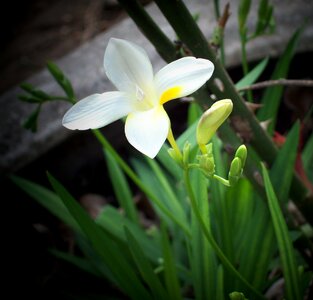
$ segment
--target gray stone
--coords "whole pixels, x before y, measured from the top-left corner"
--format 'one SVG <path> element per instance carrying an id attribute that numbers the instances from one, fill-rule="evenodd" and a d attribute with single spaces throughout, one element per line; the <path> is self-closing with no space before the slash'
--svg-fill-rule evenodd
<path id="1" fill-rule="evenodd" d="M 18 169 L 36 158 L 74 133 L 61 126 L 61 120 L 64 113 L 68 108 L 69 104 L 61 102 L 50 103 L 44 106 L 41 113 L 38 132 L 34 134 L 22 128 L 22 124 L 35 107 L 18 100 L 17 96 L 22 92 L 18 86 L 0 96 L 0 173 L 7 173 Z M 145 48 L 156 70 L 162 67 L 164 63 L 152 46 L 136 27 L 131 19 L 127 18 L 108 31 L 98 36 L 64 57 L 56 61 L 58 65 L 72 81 L 76 94 L 79 99 L 93 93 L 108 91 L 114 89 L 106 77 L 102 66 L 103 54 L 108 41 L 112 36 L 132 41 Z M 256 60 L 268 56 L 278 56 L 283 50 L 292 33 L 301 25 L 305 18 L 308 18 L 308 24 L 303 34 L 297 51 L 313 51 L 313 5 L 312 1 L 293 1 L 273 1 L 275 6 L 275 17 L 277 25 L 276 35 L 259 38 L 248 45 L 249 60 Z M 240 64 L 240 45 L 237 30 L 237 15 L 236 10 L 238 1 L 231 1 L 231 10 L 232 14 L 227 25 L 225 36 L 225 42 L 227 61 L 227 66 L 235 66 Z M 208 40 L 212 32 L 215 22 L 213 4 L 208 4 L 206 0 L 186 1 L 192 13 L 200 13 L 199 24 Z M 47 71 L 43 70 L 26 81 L 50 94 L 58 94 L 62 93 Z M 162 29 L 171 39 L 175 39 L 175 34 L 155 5 L 151 4 L 147 9 Z M 255 0 L 249 19 L 249 26 L 253 27 L 257 12 Z"/>

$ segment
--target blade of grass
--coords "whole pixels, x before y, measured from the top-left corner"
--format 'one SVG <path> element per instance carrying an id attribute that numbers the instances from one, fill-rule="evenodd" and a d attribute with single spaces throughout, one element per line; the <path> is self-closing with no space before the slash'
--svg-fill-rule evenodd
<path id="1" fill-rule="evenodd" d="M 298 300 L 303 299 L 300 294 L 299 283 L 299 276 L 296 263 L 294 250 L 290 238 L 287 226 L 282 213 L 280 207 L 267 171 L 264 165 L 262 163 L 262 172 L 270 211 L 275 233 L 276 237 L 282 265 L 285 282 L 285 293 L 286 299 L 291 300 Z"/>
<path id="2" fill-rule="evenodd" d="M 257 114 L 258 118 L 262 121 L 271 119 L 271 123 L 269 125 L 268 130 L 271 134 L 274 131 L 276 123 L 277 114 L 281 99 L 282 98 L 283 88 L 282 86 L 274 86 L 266 89 L 263 96 L 261 101 L 262 107 Z M 279 79 L 287 77 L 290 64 L 292 59 L 300 37 L 304 29 L 304 26 L 302 26 L 294 33 L 289 42 L 284 52 L 281 57 L 277 63 L 274 71 L 271 77 L 272 80 Z"/>
<path id="3" fill-rule="evenodd" d="M 132 195 L 132 193 L 127 181 L 120 167 L 114 158 L 110 153 L 110 152 L 104 149 L 104 153 L 106 158 L 109 175 L 114 190 L 114 194 L 115 194 L 120 206 L 124 210 L 127 217 L 135 223 L 139 224 L 138 221 L 138 216 L 137 212 Z"/>
<path id="4" fill-rule="evenodd" d="M 217 283 L 216 300 L 221 300 L 225 299 L 224 279 L 224 273 L 223 266 L 221 265 L 219 265 L 217 269 Z M 208 299 L 207 297 L 206 299 Z"/>
<path id="5" fill-rule="evenodd" d="M 188 229 L 183 222 L 182 224 L 173 213 L 171 213 L 155 194 L 153 189 L 148 188 L 138 176 L 120 156 L 102 134 L 99 130 L 96 129 L 92 131 L 96 137 L 101 144 L 104 149 L 108 150 L 113 157 L 123 170 L 130 178 L 147 196 L 163 213 L 165 215 L 171 220 L 184 230 L 186 234 L 190 234 Z"/>
<path id="6" fill-rule="evenodd" d="M 176 214 L 181 223 L 185 223 L 187 222 L 187 218 L 180 202 L 172 188 L 164 173 L 164 172 L 157 163 L 156 161 L 146 158 L 146 162 L 148 163 L 151 168 L 152 172 L 156 177 L 157 178 L 159 187 L 162 189 L 162 192 L 167 199 L 168 204 L 171 211 Z"/>
<path id="7" fill-rule="evenodd" d="M 114 208 L 110 206 L 106 206 L 98 216 L 95 222 L 98 224 L 113 236 L 117 238 L 121 241 L 127 244 L 127 240 L 124 231 L 123 227 L 127 227 L 128 229 L 139 243 L 141 248 L 145 254 L 151 261 L 156 262 L 157 258 L 161 256 L 160 246 L 155 239 L 150 238 L 145 234 L 144 230 L 135 223 L 124 217 Z"/>
<path id="8" fill-rule="evenodd" d="M 103 277 L 110 281 L 113 285 L 118 286 L 119 286 L 118 282 L 112 273 L 96 251 L 94 249 L 89 241 L 82 235 L 78 234 L 74 237 L 76 237 L 75 242 L 76 240 L 77 245 L 83 254 L 94 268 L 94 269 L 98 270 L 99 274 Z"/>
<path id="9" fill-rule="evenodd" d="M 151 299 L 150 295 L 146 289 L 137 277 L 128 261 L 124 258 L 125 256 L 118 247 L 101 228 L 97 225 L 68 192 L 52 175 L 48 174 L 49 181 L 64 203 L 83 231 L 90 241 L 95 250 L 108 267 L 118 282 L 120 287 L 127 295 L 133 299 Z"/>
<path id="10" fill-rule="evenodd" d="M 194 213 L 192 211 L 191 220 L 191 226 L 192 236 L 190 241 L 190 252 L 189 256 L 196 299 L 211 299 L 216 292 L 216 284 L 215 279 L 217 271 L 217 262 L 215 254 L 209 242 L 205 237 Z M 209 202 L 208 190 L 207 188 L 208 180 L 203 174 L 196 169 L 191 175 L 191 183 L 194 189 L 198 206 L 204 221 L 209 229 L 210 227 Z"/>
<path id="11" fill-rule="evenodd" d="M 102 274 L 96 269 L 94 267 L 90 262 L 88 259 L 80 257 L 70 254 L 66 252 L 60 251 L 56 249 L 51 249 L 50 251 L 54 256 L 67 262 L 88 273 L 98 277 L 102 277 Z"/>
<path id="12" fill-rule="evenodd" d="M 296 160 L 299 137 L 300 126 L 299 122 L 296 122 L 290 131 L 285 142 L 283 146 L 280 150 L 278 155 L 270 171 L 270 178 L 276 194 L 280 202 L 284 202 L 288 201 L 289 191 L 294 171 L 295 161 Z"/>
<path id="13" fill-rule="evenodd" d="M 235 84 L 235 87 L 238 89 L 248 86 L 254 83 L 260 76 L 266 67 L 268 63 L 269 59 L 267 58 L 265 58 L 259 63 L 246 75 L 239 81 Z"/>
<path id="14" fill-rule="evenodd" d="M 25 179 L 15 176 L 11 176 L 11 180 L 31 197 L 48 210 L 54 215 L 67 224 L 73 229 L 80 232 L 80 227 L 72 216 L 69 212 L 67 208 L 57 194 L 51 191 L 46 188 Z"/>
<path id="15" fill-rule="evenodd" d="M 132 256 L 141 275 L 142 279 L 146 282 L 150 289 L 155 299 L 170 299 L 169 296 L 165 290 L 159 279 L 154 272 L 152 267 L 150 263 L 146 257 L 139 244 L 135 238 L 129 230 L 125 226 L 124 228 L 125 234 L 128 242 L 128 246 L 131 252 Z"/>
<path id="16" fill-rule="evenodd" d="M 166 286 L 171 300 L 182 300 L 182 297 L 180 289 L 179 281 L 177 276 L 177 272 L 175 264 L 174 257 L 172 252 L 170 243 L 167 231 L 164 223 L 162 223 L 161 226 L 161 233 L 162 243 L 163 255 L 164 263 L 163 261 L 164 269 L 164 274 Z"/>
<path id="17" fill-rule="evenodd" d="M 308 177 L 311 181 L 312 183 L 313 179 L 313 150 L 312 152 L 313 146 L 313 135 L 312 133 L 306 144 L 302 152 L 302 160 L 304 168 Z"/>

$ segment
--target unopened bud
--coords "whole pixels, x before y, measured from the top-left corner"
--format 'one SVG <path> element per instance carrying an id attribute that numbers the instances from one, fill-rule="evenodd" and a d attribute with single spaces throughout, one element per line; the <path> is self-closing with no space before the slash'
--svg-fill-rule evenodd
<path id="1" fill-rule="evenodd" d="M 234 291 L 235 292 L 233 292 L 229 294 L 229 298 L 232 300 L 247 300 L 247 299 L 243 293 Z"/>
<path id="2" fill-rule="evenodd" d="M 184 165 L 186 166 L 189 162 L 189 158 L 191 145 L 190 142 L 186 141 L 184 145 L 182 156 L 183 156 L 182 160 Z"/>
<path id="3" fill-rule="evenodd" d="M 173 148 L 169 148 L 168 151 L 168 153 L 173 160 L 180 166 L 183 167 L 183 164 L 182 159 Z"/>
<path id="4" fill-rule="evenodd" d="M 206 145 L 210 140 L 217 130 L 227 118 L 230 114 L 232 110 L 233 106 L 231 99 L 225 99 L 216 102 L 203 114 L 198 124 L 197 131 L 197 141 L 199 145 Z"/>
<path id="5" fill-rule="evenodd" d="M 238 147 L 237 152 L 236 150 L 235 157 L 236 157 L 240 158 L 242 167 L 242 169 L 244 168 L 247 156 L 247 149 L 245 145 L 240 145 L 242 146 Z"/>
<path id="6" fill-rule="evenodd" d="M 215 172 L 215 165 L 213 156 L 205 154 L 206 155 L 200 155 L 198 158 L 200 167 L 204 172 L 207 176 L 213 176 Z"/>
<path id="7" fill-rule="evenodd" d="M 229 173 L 228 178 L 230 185 L 230 186 L 234 186 L 236 184 L 240 177 L 242 173 L 242 166 L 241 159 L 237 157 L 235 157 L 231 163 L 230 169 Z"/>

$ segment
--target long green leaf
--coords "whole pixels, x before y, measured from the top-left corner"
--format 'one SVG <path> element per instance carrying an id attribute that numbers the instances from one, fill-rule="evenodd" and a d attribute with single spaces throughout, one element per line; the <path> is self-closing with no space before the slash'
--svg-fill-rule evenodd
<path id="1" fill-rule="evenodd" d="M 141 248 L 145 254 L 152 262 L 156 262 L 158 258 L 161 254 L 160 244 L 155 241 L 157 240 L 150 238 L 146 235 L 144 230 L 135 223 L 124 217 L 114 208 L 110 206 L 106 206 L 98 216 L 95 222 L 100 225 L 108 233 L 126 244 L 127 240 L 124 231 L 124 227 L 127 227 L 128 229 L 139 243 Z"/>
<path id="2" fill-rule="evenodd" d="M 146 161 L 149 165 L 151 168 L 152 172 L 158 181 L 158 185 L 162 190 L 162 194 L 167 198 L 166 200 L 170 209 L 173 213 L 175 213 L 182 223 L 186 223 L 187 219 L 181 203 L 177 197 L 169 181 L 166 177 L 164 172 L 160 167 L 156 161 L 147 158 Z"/>
<path id="3" fill-rule="evenodd" d="M 124 228 L 125 232 L 128 243 L 128 246 L 131 252 L 136 265 L 140 272 L 142 279 L 146 282 L 150 289 L 155 299 L 170 299 L 159 279 L 154 272 L 152 267 L 150 263 L 146 257 L 139 244 L 135 238 L 129 230 L 125 226 Z"/>
<path id="4" fill-rule="evenodd" d="M 285 142 L 276 159 L 270 171 L 270 175 L 271 181 L 277 196 L 279 200 L 284 202 L 288 201 L 288 197 L 292 178 L 294 171 L 294 167 L 296 158 L 299 139 L 299 134 L 300 126 L 299 122 L 296 122 L 290 131 Z"/>
<path id="5" fill-rule="evenodd" d="M 48 210 L 54 215 L 74 229 L 80 232 L 80 228 L 76 221 L 69 212 L 67 208 L 57 194 L 37 184 L 22 178 L 15 176 L 11 176 L 11 180 L 31 197 Z"/>
<path id="6" fill-rule="evenodd" d="M 289 234 L 287 226 L 280 208 L 279 203 L 276 196 L 267 171 L 264 165 L 262 163 L 262 172 L 267 196 L 272 220 L 277 241 L 282 265 L 285 282 L 285 295 L 288 300 L 298 300 L 303 299 L 300 294 L 299 282 L 299 276 L 296 263 L 294 250 L 292 244 Z"/>
<path id="7" fill-rule="evenodd" d="M 274 130 L 276 123 L 277 114 L 281 99 L 283 90 L 283 86 L 276 86 L 274 87 L 270 87 L 266 89 L 262 98 L 261 102 L 263 106 L 259 111 L 257 115 L 259 119 L 263 121 L 265 120 L 272 119 L 268 129 L 271 134 Z M 277 63 L 274 71 L 271 77 L 272 80 L 284 78 L 288 75 L 288 72 L 291 60 L 293 56 L 300 36 L 304 29 L 304 26 L 303 26 L 295 32 L 291 38 L 284 52 L 281 57 Z"/>
<path id="8" fill-rule="evenodd" d="M 116 197 L 120 205 L 124 210 L 127 217 L 134 222 L 138 224 L 138 216 L 132 195 L 130 188 L 126 179 L 120 167 L 114 158 L 108 150 L 104 149 L 104 153 L 106 158 L 108 169 L 110 177 Z"/>
<path id="9" fill-rule="evenodd" d="M 60 251 L 55 249 L 51 249 L 50 252 L 55 256 L 73 265 L 82 270 L 98 277 L 100 277 L 103 275 L 96 269 L 95 269 L 88 259 L 80 257 L 70 254 L 69 253 Z"/>
<path id="10" fill-rule="evenodd" d="M 189 257 L 196 299 L 207 299 L 212 298 L 216 291 L 216 284 L 217 262 L 216 256 L 210 244 L 203 234 L 201 227 L 193 211 L 191 216 L 192 236 L 190 241 L 190 250 Z M 202 173 L 196 170 L 191 175 L 191 182 L 195 192 L 195 196 L 203 219 L 207 227 L 210 228 L 209 199 L 207 186 L 208 184 L 208 180 Z"/>
<path id="11" fill-rule="evenodd" d="M 164 223 L 161 224 L 162 241 L 163 255 L 164 273 L 166 286 L 171 300 L 182 300 L 182 299 L 177 272 L 175 264 L 174 258 L 170 244 L 169 238 Z"/>
<path id="12" fill-rule="evenodd" d="M 217 269 L 217 283 L 216 300 L 221 300 L 225 299 L 225 295 L 224 280 L 224 270 L 222 265 L 219 265 Z M 206 299 L 208 299 L 207 297 Z"/>
<path id="13" fill-rule="evenodd" d="M 266 67 L 268 63 L 269 59 L 267 58 L 265 58 L 259 63 L 246 75 L 239 81 L 235 84 L 236 88 L 239 89 L 250 85 L 254 83 L 259 77 L 262 73 Z"/>
<path id="14" fill-rule="evenodd" d="M 60 68 L 54 63 L 52 62 L 48 62 L 47 65 L 48 70 L 58 83 L 64 91 L 68 97 L 71 101 L 74 101 L 75 99 L 74 91 L 72 85 L 70 81 L 64 74 Z"/>
<path id="15" fill-rule="evenodd" d="M 97 225 L 68 192 L 55 178 L 48 174 L 49 181 L 64 203 L 83 231 L 90 241 L 95 250 L 108 267 L 118 282 L 120 287 L 127 295 L 133 299 L 151 299 L 151 297 L 134 272 L 131 266 L 120 249 L 101 228 Z"/>
<path id="16" fill-rule="evenodd" d="M 305 170 L 307 175 L 312 182 L 313 180 L 313 150 L 312 152 L 313 146 L 313 135 L 312 133 L 306 144 L 302 152 L 302 158 L 303 166 Z"/>

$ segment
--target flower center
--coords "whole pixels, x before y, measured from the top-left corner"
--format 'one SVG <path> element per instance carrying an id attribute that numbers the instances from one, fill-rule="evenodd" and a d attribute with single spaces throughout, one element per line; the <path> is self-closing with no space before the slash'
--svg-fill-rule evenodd
<path id="1" fill-rule="evenodd" d="M 162 105 L 167 102 L 174 99 L 179 98 L 180 93 L 181 95 L 182 88 L 179 86 L 175 86 L 171 88 L 170 88 L 162 93 L 162 94 L 160 98 L 159 103 Z"/>
<path id="2" fill-rule="evenodd" d="M 143 90 L 137 85 L 136 86 L 136 99 L 140 102 L 142 102 L 144 100 L 145 96 L 145 94 Z"/>

